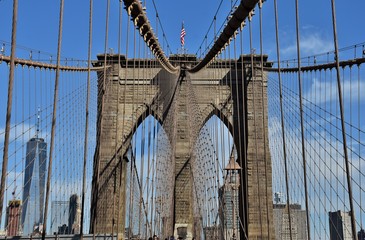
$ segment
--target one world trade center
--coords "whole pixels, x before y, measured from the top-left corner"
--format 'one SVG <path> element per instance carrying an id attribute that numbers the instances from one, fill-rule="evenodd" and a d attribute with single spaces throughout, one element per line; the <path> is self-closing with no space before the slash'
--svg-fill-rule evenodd
<path id="1" fill-rule="evenodd" d="M 38 137 L 38 128 L 36 137 L 32 138 L 27 142 L 26 159 L 24 180 L 23 189 L 23 198 L 22 219 L 21 219 L 23 235 L 29 235 L 35 232 L 41 232 L 43 228 L 43 222 L 44 200 L 45 190 L 46 170 L 47 144 L 44 139 Z"/>

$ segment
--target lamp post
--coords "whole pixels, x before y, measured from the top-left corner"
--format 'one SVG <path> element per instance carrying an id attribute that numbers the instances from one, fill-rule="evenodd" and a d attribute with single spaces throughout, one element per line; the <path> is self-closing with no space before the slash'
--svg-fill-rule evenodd
<path id="1" fill-rule="evenodd" d="M 236 235 L 236 215 L 235 210 L 236 196 L 236 192 L 239 188 L 240 184 L 239 175 L 239 170 L 241 170 L 241 168 L 237 162 L 236 162 L 232 152 L 229 163 L 228 164 L 225 168 L 224 170 L 227 171 L 226 180 L 226 184 L 228 185 L 229 189 L 232 193 L 232 215 L 233 229 L 232 227 L 233 232 L 231 240 L 237 240 Z"/>

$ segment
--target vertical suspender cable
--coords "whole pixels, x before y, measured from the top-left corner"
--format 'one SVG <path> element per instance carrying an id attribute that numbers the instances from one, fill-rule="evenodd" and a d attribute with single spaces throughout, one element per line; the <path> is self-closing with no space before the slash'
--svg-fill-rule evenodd
<path id="1" fill-rule="evenodd" d="M 265 113 L 266 109 L 265 110 L 264 91 L 264 78 L 263 63 L 264 65 L 263 56 L 263 39 L 262 18 L 262 8 L 263 0 L 259 0 L 259 17 L 260 39 L 260 50 L 261 60 L 260 58 L 261 64 L 261 76 L 262 80 L 261 87 L 262 109 L 263 140 L 264 144 L 263 148 L 264 152 L 265 175 L 265 179 L 266 199 L 266 211 L 267 229 L 268 239 L 270 239 L 271 233 L 270 228 L 269 209 L 269 205 L 270 205 L 268 196 L 269 196 L 268 187 L 267 168 L 267 164 L 266 143 L 266 128 L 265 123 L 266 117 Z"/>
<path id="2" fill-rule="evenodd" d="M 138 118 L 137 120 L 138 114 L 138 104 L 135 104 L 138 98 L 138 87 L 136 87 L 138 83 L 138 74 L 136 78 L 136 69 L 135 71 L 136 65 L 136 30 L 137 29 L 133 28 L 133 67 L 132 71 L 133 81 L 133 87 L 132 102 L 133 102 L 132 109 L 132 116 L 133 127 L 135 135 L 133 147 L 134 151 L 133 165 L 133 172 L 135 175 L 135 181 L 133 178 L 133 188 L 135 183 L 136 180 L 137 188 L 141 187 L 139 185 L 139 176 L 137 170 L 136 164 L 137 154 L 137 140 Z M 136 214 L 135 209 L 134 203 L 132 200 L 133 204 L 133 214 Z M 133 200 L 135 196 L 136 200 L 137 198 L 136 192 L 133 197 Z M 137 216 L 134 220 L 139 220 Z M 140 200 L 139 202 L 139 206 L 141 204 Z"/>
<path id="3" fill-rule="evenodd" d="M 259 218 L 260 232 L 261 236 L 263 235 L 261 207 L 260 188 L 259 168 L 258 159 L 258 145 L 257 141 L 256 120 L 256 104 L 255 97 L 256 99 L 255 92 L 255 84 L 256 80 L 253 78 L 256 77 L 254 66 L 254 54 L 252 44 L 252 24 L 250 19 L 249 21 L 249 31 L 250 51 L 251 71 L 251 75 L 252 93 L 253 113 L 254 122 L 255 128 L 254 133 L 255 143 L 254 141 L 255 147 L 255 153 L 256 171 L 257 187 L 257 191 L 259 198 L 258 200 L 260 212 L 259 214 Z"/>
<path id="4" fill-rule="evenodd" d="M 10 136 L 11 113 L 12 109 L 13 87 L 14 79 L 15 57 L 16 35 L 17 26 L 18 4 L 18 0 L 13 0 L 13 10 L 12 29 L 11 48 L 10 65 L 10 69 L 8 85 L 8 95 L 7 104 L 6 123 L 5 132 L 4 147 L 3 154 L 2 173 L 1 177 L 0 198 L 0 225 L 1 223 L 3 208 L 4 196 L 5 186 L 5 182 L 7 173 L 8 163 L 8 155 Z"/>
<path id="5" fill-rule="evenodd" d="M 106 22 L 105 33 L 104 54 L 104 63 L 103 78 L 101 94 L 101 101 L 99 113 L 100 119 L 99 136 L 102 132 L 103 126 L 102 127 L 103 119 L 103 115 L 104 103 L 106 91 L 105 85 L 106 79 L 106 72 L 107 52 L 106 54 L 108 39 L 108 34 L 109 14 L 109 10 L 110 0 L 107 1 Z M 98 147 L 97 170 L 96 181 L 96 194 L 94 195 L 96 199 L 94 201 L 95 206 L 93 206 L 94 210 L 94 215 L 92 221 L 92 231 L 94 235 L 96 230 L 97 211 L 98 213 L 97 204 L 98 200 L 97 199 L 99 194 L 99 190 L 100 168 L 101 155 L 100 146 L 100 142 L 99 140 Z"/>
<path id="6" fill-rule="evenodd" d="M 141 228 L 143 208 L 143 193 L 144 173 L 144 169 L 145 149 L 145 122 L 147 115 L 146 111 L 143 111 L 141 118 L 142 118 L 142 121 L 140 125 L 142 125 L 142 141 L 140 163 L 140 169 L 139 167 L 140 175 L 140 196 L 139 212 L 138 233 L 140 236 Z M 141 69 L 141 38 L 138 38 L 138 69 Z M 140 96 L 139 92 L 140 88 L 142 93 L 143 98 L 143 102 L 146 102 L 145 86 L 144 82 L 141 87 L 138 83 L 138 89 L 137 95 Z M 138 81 L 142 81 L 143 82 L 144 76 L 145 78 L 144 73 L 145 71 L 142 72 L 142 76 L 139 75 L 140 71 L 138 71 Z"/>
<path id="7" fill-rule="evenodd" d="M 155 171 L 154 167 L 155 167 L 154 157 L 152 156 L 152 167 L 151 194 L 151 210 L 150 215 L 151 219 L 150 228 L 150 234 L 154 233 L 153 224 L 153 217 L 154 199 L 154 190 L 155 188 L 154 183 Z M 151 123 L 149 120 L 148 131 L 148 162 L 150 161 L 151 153 L 150 149 L 151 141 Z M 159 18 L 156 7 L 156 36 L 158 36 L 158 28 Z M 156 60 L 156 68 L 158 62 Z"/>
<path id="8" fill-rule="evenodd" d="M 84 148 L 83 170 L 83 175 L 82 196 L 82 200 L 81 219 L 80 228 L 81 240 L 83 239 L 84 216 L 85 208 L 85 202 L 86 180 L 86 166 L 87 162 L 88 140 L 88 134 L 89 116 L 89 112 L 90 90 L 90 78 L 91 58 L 92 36 L 92 18 L 93 4 L 93 0 L 90 0 L 89 17 L 89 37 L 88 42 L 89 40 L 88 53 L 88 62 L 87 83 L 87 95 L 85 111 L 86 116 L 85 121 L 85 127 Z"/>
<path id="9" fill-rule="evenodd" d="M 335 52 L 336 66 L 337 82 L 339 101 L 339 103 L 341 118 L 342 135 L 343 143 L 344 157 L 346 170 L 346 174 L 348 189 L 348 194 L 350 207 L 351 217 L 352 236 L 355 240 L 356 236 L 356 225 L 354 209 L 353 204 L 353 196 L 351 182 L 350 170 L 347 147 L 346 134 L 344 115 L 343 102 L 341 82 L 340 73 L 338 44 L 337 33 L 336 19 L 335 0 L 331 0 L 332 10 L 332 18 L 333 30 L 334 40 Z"/>
<path id="10" fill-rule="evenodd" d="M 361 82 L 360 72 L 360 65 L 357 65 L 358 79 L 358 90 L 357 94 L 358 98 L 358 104 L 357 102 L 358 108 L 357 110 L 358 114 L 358 140 L 360 143 L 361 136 L 361 115 L 362 111 L 360 110 L 362 109 L 360 103 L 361 105 L 361 93 L 360 95 L 361 90 L 360 86 Z M 359 198 L 361 212 L 360 210 L 360 219 L 363 219 L 363 211 L 361 206 L 362 200 L 362 192 L 364 191 L 360 191 Z M 359 156 L 358 157 L 359 165 L 358 169 L 361 169 L 360 153 Z M 361 151 L 361 145 L 359 144 L 358 149 L 359 154 Z M 359 181 L 361 184 L 362 180 L 362 176 L 360 175 L 359 175 Z M 363 229 L 363 221 L 361 221 L 360 229 Z M 362 190 L 361 187 L 360 189 Z"/>
<path id="11" fill-rule="evenodd" d="M 125 64 L 124 84 L 123 95 L 124 99 L 123 104 L 123 114 L 122 129 L 122 133 L 124 137 L 124 127 L 126 119 L 125 120 L 126 106 L 126 93 L 128 74 L 127 76 L 128 64 L 128 47 L 129 43 L 130 21 L 131 20 L 129 15 L 127 15 L 127 24 L 126 43 Z M 130 182 L 129 180 L 130 187 L 129 202 L 128 217 L 129 215 L 128 223 L 130 231 L 132 231 L 131 224 L 131 205 L 132 205 L 131 201 L 131 197 L 132 191 L 131 193 L 132 184 L 131 186 L 132 181 L 132 177 L 133 153 L 130 162 Z M 131 149 L 131 147 L 129 144 L 129 148 Z M 127 219 L 123 220 L 126 221 L 126 220 Z"/>
<path id="12" fill-rule="evenodd" d="M 131 152 L 131 156 L 129 169 L 127 169 L 129 172 L 129 190 L 128 210 L 128 226 L 129 230 L 128 232 L 128 236 L 133 233 L 132 224 L 133 219 L 132 218 L 132 196 L 133 192 L 132 188 L 133 176 L 133 156 L 132 147 L 130 144 L 127 150 Z"/>
<path id="13" fill-rule="evenodd" d="M 242 58 L 241 61 L 241 78 L 243 82 L 242 83 L 242 94 L 243 92 L 242 101 L 242 108 L 243 124 L 242 128 L 243 134 L 243 150 L 241 158 L 241 162 L 240 164 L 243 170 L 241 172 L 240 183 L 241 187 L 240 191 L 242 192 L 242 197 L 245 201 L 244 202 L 245 206 L 242 207 L 242 216 L 244 216 L 244 227 L 242 228 L 243 232 L 241 235 L 244 236 L 244 239 L 248 239 L 248 200 L 247 202 L 248 196 L 247 192 L 248 186 L 248 177 L 245 173 L 243 177 L 242 172 L 244 171 L 247 172 L 247 131 L 246 124 L 247 120 L 246 99 L 247 98 L 246 93 L 246 77 L 244 72 L 243 53 L 243 34 L 241 30 L 240 39 L 240 46 L 241 52 L 240 54 Z"/>
<path id="14" fill-rule="evenodd" d="M 241 135 L 242 137 L 241 131 L 242 133 L 241 126 L 241 109 L 243 109 L 243 106 L 242 108 L 240 107 L 239 94 L 239 87 L 238 80 L 239 82 L 238 75 L 238 62 L 236 54 L 236 36 L 234 39 L 234 58 L 235 78 L 236 95 L 237 113 L 237 120 L 238 124 L 237 128 L 238 138 L 238 145 L 237 152 L 239 152 L 238 157 L 239 155 L 241 159 L 242 157 L 242 142 Z M 241 81 L 243 81 L 243 78 L 241 78 Z M 234 141 L 235 141 L 234 137 L 233 140 Z M 218 173 L 218 169 L 217 167 L 217 171 Z M 244 84 L 244 82 L 241 83 Z M 240 166 L 242 166 L 241 163 Z M 240 221 L 241 223 L 241 218 Z"/>
<path id="15" fill-rule="evenodd" d="M 286 191 L 287 198 L 286 201 L 288 209 L 289 228 L 290 234 L 290 239 L 292 239 L 292 226 L 290 208 L 289 187 L 288 179 L 287 162 L 286 146 L 285 135 L 283 105 L 282 87 L 282 83 L 280 67 L 280 53 L 279 48 L 278 17 L 277 4 L 277 0 L 274 0 L 275 20 L 276 43 L 277 54 L 278 74 L 279 81 L 280 101 L 281 121 L 283 148 L 284 165 L 285 169 Z"/>
<path id="16" fill-rule="evenodd" d="M 56 75 L 54 93 L 53 111 L 52 124 L 51 134 L 50 147 L 49 159 L 48 168 L 47 178 L 46 191 L 46 196 L 44 216 L 43 221 L 43 225 L 42 240 L 44 240 L 46 235 L 47 225 L 48 206 L 50 189 L 50 183 L 52 172 L 52 161 L 54 145 L 55 128 L 56 122 L 57 105 L 58 97 L 58 90 L 60 70 L 60 58 L 61 50 L 62 36 L 63 20 L 64 0 L 60 0 L 59 26 L 57 56 Z"/>
<path id="17" fill-rule="evenodd" d="M 215 113 L 217 117 L 216 123 L 214 124 L 215 128 L 214 129 L 215 133 L 214 136 L 216 152 L 216 157 L 215 155 L 216 162 L 217 182 L 219 188 L 221 186 L 220 179 L 219 158 L 219 143 L 218 134 L 219 130 L 218 128 L 220 124 L 222 124 L 221 118 L 220 115 L 220 110 L 218 113 L 218 105 L 215 109 Z M 218 55 L 215 60 L 215 62 L 213 66 L 214 67 L 213 76 L 213 82 L 219 80 L 217 72 L 217 70 L 219 62 Z M 221 96 L 221 88 L 219 87 L 219 83 L 218 83 L 216 84 L 215 85 L 215 92 L 218 96 L 218 98 L 221 102 L 222 97 Z M 217 228 L 217 235 L 221 236 L 220 235 L 219 233 L 221 230 L 223 234 L 224 221 L 224 217 L 221 221 L 220 228 Z M 218 197 L 218 208 L 221 208 L 222 204 L 221 205 L 222 199 Z M 214 27 L 214 36 L 216 36 L 215 24 Z M 216 22 L 215 19 L 214 22 Z"/>
<path id="18" fill-rule="evenodd" d="M 150 220 L 150 234 L 151 236 L 154 231 L 153 230 L 153 207 L 154 201 L 153 203 L 154 187 L 154 159 L 152 155 L 151 164 L 151 169 L 148 169 L 148 171 L 152 171 L 151 183 L 149 183 L 147 184 L 151 184 L 151 195 L 150 199 L 151 203 L 150 214 L 151 219 Z M 148 124 L 148 135 L 147 139 L 148 147 L 147 153 L 148 157 L 148 161 L 150 161 L 151 155 L 151 122 L 149 119 Z M 147 222 L 148 224 L 148 216 L 146 216 Z M 148 198 L 147 197 L 146 201 L 149 202 Z M 148 215 L 148 210 L 147 213 Z"/>
<path id="19" fill-rule="evenodd" d="M 228 82 L 227 78 L 228 74 L 227 68 L 228 69 L 227 53 L 228 49 L 225 49 L 221 56 L 222 56 L 222 61 L 221 65 L 222 73 L 227 73 L 225 74 L 221 74 L 221 76 L 223 76 L 222 82 L 224 87 L 228 86 Z M 229 151 L 231 150 L 229 150 L 227 151 L 226 145 L 228 145 L 228 150 L 229 148 L 229 141 L 226 141 L 225 137 L 227 136 L 225 135 L 229 136 L 229 130 L 232 130 L 228 128 L 227 133 L 226 133 L 224 128 L 222 124 L 221 132 L 222 136 L 221 135 L 222 147 L 222 166 L 225 166 L 226 162 L 226 157 L 225 153 Z M 230 126 L 230 124 L 228 118 L 225 117 L 226 126 Z M 228 240 L 228 232 L 227 230 L 226 237 Z M 225 92 L 224 94 L 228 94 L 229 97 L 229 95 L 230 94 Z M 228 229 L 228 227 L 226 224 L 226 229 Z M 224 116 L 224 113 L 222 113 L 222 116 Z M 231 156 L 228 156 L 228 160 L 229 162 L 229 157 Z M 232 125 L 233 127 L 233 122 Z"/>
<path id="20" fill-rule="evenodd" d="M 299 25 L 299 11 L 298 0 L 296 0 L 295 4 L 296 18 L 296 27 L 297 55 L 298 61 L 297 59 L 298 70 L 299 92 L 300 114 L 301 135 L 302 145 L 301 143 L 302 150 L 303 172 L 304 177 L 305 199 L 306 211 L 307 229 L 308 239 L 310 239 L 310 231 L 309 206 L 308 197 L 307 176 L 307 166 L 305 152 L 305 145 L 304 126 L 303 121 L 304 123 L 303 112 L 302 91 L 301 65 L 300 46 Z"/>
<path id="21" fill-rule="evenodd" d="M 119 201 L 116 209 L 116 201 L 118 200 L 117 195 L 117 185 L 120 181 L 117 181 L 117 174 L 118 170 L 117 165 L 119 164 L 118 161 L 119 159 L 117 154 L 118 150 L 119 130 L 119 123 L 118 119 L 119 115 L 119 101 L 120 89 L 119 78 L 118 80 L 116 84 L 117 88 L 116 113 L 115 119 L 116 123 L 115 138 L 114 145 L 115 143 L 114 150 L 114 157 L 113 162 L 114 160 L 115 164 L 113 172 L 113 194 L 112 201 L 113 201 L 111 221 L 111 228 L 112 240 L 114 239 L 115 224 L 116 224 L 115 214 L 116 210 L 119 214 Z M 118 24 L 118 52 L 119 54 L 120 36 L 120 27 Z M 118 77 L 119 77 L 120 61 L 120 55 L 118 55 L 118 59 L 117 63 L 118 63 L 117 71 Z M 114 59 L 114 55 L 113 58 L 113 66 L 115 64 Z M 115 74 L 115 70 L 113 74 L 114 75 Z M 120 24 L 120 21 L 117 22 Z M 120 19 L 120 15 L 119 13 L 119 17 Z M 111 84 L 114 85 L 114 83 Z M 108 10 L 109 12 L 109 7 Z M 107 30 L 108 32 L 108 27 Z M 117 238 L 118 240 L 118 235 Z"/>
<path id="22" fill-rule="evenodd" d="M 157 108 L 153 114 L 154 119 L 153 120 L 154 125 L 153 126 L 153 136 L 152 142 L 153 140 L 152 147 L 152 158 L 155 160 L 156 164 L 156 171 L 158 171 L 161 167 L 158 160 L 157 159 L 156 154 L 158 146 L 157 135 L 157 131 L 158 123 L 157 119 L 159 119 L 158 107 Z M 158 85 L 159 87 L 160 81 L 160 77 L 158 73 L 156 76 L 156 85 Z M 156 188 L 156 196 L 157 198 L 158 182 L 158 176 L 156 173 L 156 183 L 157 181 Z M 147 87 L 149 91 L 153 92 L 152 84 L 148 87 Z M 159 106 L 160 102 L 159 101 L 159 97 L 157 97 L 156 102 L 157 106 Z M 160 226 L 158 226 L 158 232 L 162 238 Z M 163 30 L 163 34 L 166 39 L 166 41 L 167 47 L 168 45 L 167 39 L 165 36 L 165 34 Z M 158 218 L 158 223 L 160 223 L 160 219 L 161 217 L 159 213 Z M 150 109 L 150 114 L 152 114 L 151 110 L 151 106 Z M 161 211 L 161 207 L 159 207 L 159 211 Z M 154 0 L 152 4 L 155 4 Z M 155 229 L 154 232 L 157 232 Z M 150 153 L 147 154 L 150 155 Z M 162 29 L 162 24 L 161 27 Z M 168 53 L 168 48 L 167 51 Z M 157 202 L 156 205 L 157 207 Z"/>
<path id="23" fill-rule="evenodd" d="M 118 148 L 119 148 L 118 144 L 120 139 L 119 138 L 119 111 L 120 102 L 119 98 L 120 94 L 120 79 L 121 57 L 121 47 L 122 15 L 122 3 L 123 2 L 119 1 L 118 22 L 118 64 L 117 71 L 118 75 L 117 96 L 117 107 L 116 122 L 115 145 L 115 159 L 117 163 L 115 169 L 115 176 L 117 176 L 118 169 L 119 171 L 118 185 L 115 179 L 115 185 L 119 186 L 118 187 L 118 191 L 115 186 L 114 190 L 115 190 L 114 194 L 118 194 L 117 199 L 117 218 L 115 221 L 115 211 L 113 211 L 113 229 L 112 233 L 114 236 L 114 224 L 116 224 L 117 239 L 121 238 L 119 230 L 120 212 L 123 211 L 121 207 L 121 203 L 122 181 L 122 171 L 122 166 L 124 158 L 118 155 Z M 123 130 L 122 135 L 123 137 Z"/>
<path id="24" fill-rule="evenodd" d="M 143 119 L 141 124 L 142 129 L 141 134 L 142 134 L 141 138 L 140 142 L 141 140 L 140 152 L 141 150 L 140 157 L 140 180 L 141 178 L 139 189 L 139 209 L 138 214 L 139 218 L 138 225 L 138 234 L 139 236 L 141 232 L 142 216 L 143 199 L 143 195 L 144 177 L 144 166 L 145 152 L 144 148 L 145 148 L 145 123 L 146 122 L 145 119 L 145 112 L 143 112 L 142 119 Z"/>
<path id="25" fill-rule="evenodd" d="M 141 215 L 142 216 L 143 188 L 144 178 L 144 165 L 143 167 L 145 155 L 144 153 L 145 141 L 145 114 L 147 113 L 143 112 L 142 115 L 142 120 L 141 124 L 140 124 L 142 128 L 141 133 L 142 131 L 141 141 L 140 152 L 141 150 L 140 159 L 140 169 L 139 167 L 140 173 L 140 177 L 139 196 L 139 209 L 138 214 L 139 218 L 138 225 L 138 235 L 140 235 L 141 229 L 142 219 Z M 139 56 L 138 59 L 140 59 Z M 145 94 L 143 93 L 142 93 L 143 95 Z"/>
<path id="26" fill-rule="evenodd" d="M 153 232 L 154 234 L 153 223 L 153 219 L 152 219 L 154 212 L 154 192 L 155 188 L 154 184 L 155 170 L 155 160 L 152 155 L 152 179 L 151 184 L 152 188 L 151 193 L 151 219 L 150 228 L 151 236 Z M 149 126 L 149 130 L 148 143 L 149 144 L 148 148 L 148 155 L 150 158 L 150 154 L 151 136 L 150 126 Z M 149 125 L 150 125 L 151 124 L 149 120 Z"/>
<path id="27" fill-rule="evenodd" d="M 226 83 L 230 85 L 229 86 L 231 93 L 231 98 L 234 99 L 233 95 L 234 95 L 233 91 L 232 74 L 232 69 L 233 69 L 231 61 L 231 45 L 228 45 L 228 55 L 229 61 L 228 59 L 229 69 L 229 84 L 228 82 Z M 233 233 L 232 237 L 235 238 L 236 236 L 236 219 L 237 221 L 235 214 L 235 199 L 233 195 L 233 209 L 232 207 L 233 215 Z M 236 130 L 238 126 L 235 126 L 234 122 L 232 125 L 232 136 L 233 138 L 232 147 L 229 145 L 229 147 L 231 150 L 232 151 L 230 155 L 232 154 L 233 156 L 233 151 L 234 147 L 236 134 L 235 135 L 235 130 Z M 230 145 L 229 136 L 229 131 L 227 131 L 227 133 L 228 145 L 229 143 Z M 234 193 L 235 190 L 232 189 L 233 193 Z"/>
<path id="28" fill-rule="evenodd" d="M 121 39 L 120 34 L 120 23 L 121 25 L 120 16 L 121 18 L 120 13 L 119 11 L 118 32 L 118 62 L 117 72 L 118 76 L 117 87 L 117 98 L 116 103 L 117 101 L 116 118 L 115 142 L 114 157 L 115 165 L 113 174 L 114 176 L 113 200 L 112 221 L 112 240 L 114 239 L 114 233 L 116 221 L 115 216 L 115 212 L 117 211 L 119 216 L 119 194 L 117 194 L 117 187 L 118 185 L 120 189 L 120 185 L 117 184 L 121 181 L 117 180 L 117 174 L 118 168 L 117 166 L 119 163 L 120 158 L 118 158 L 118 154 L 119 128 L 119 120 L 118 122 L 119 114 L 119 105 L 120 85 L 119 81 L 120 59 L 120 43 Z M 117 200 L 117 208 L 115 208 L 116 202 Z M 115 64 L 114 62 L 113 60 L 113 64 Z"/>
<path id="29" fill-rule="evenodd" d="M 136 78 L 136 69 L 135 71 L 136 65 L 136 30 L 137 29 L 133 28 L 133 67 L 132 71 L 133 81 L 133 86 L 132 103 L 133 101 L 132 110 L 132 114 L 133 118 L 132 119 L 134 132 L 136 137 L 134 139 L 133 150 L 134 148 L 133 168 L 133 172 L 135 175 L 135 180 L 133 177 L 133 188 L 136 180 L 137 187 L 138 189 L 139 185 L 139 176 L 137 170 L 136 164 L 137 152 L 137 134 L 138 124 L 137 126 L 138 118 L 137 120 L 138 114 L 138 104 L 136 107 L 136 99 L 138 99 L 138 87 L 135 86 L 138 84 L 138 74 Z M 136 214 L 135 209 L 134 203 L 132 200 L 133 204 L 133 214 Z M 136 192 L 134 196 L 133 194 L 133 198 L 137 199 L 137 197 Z M 133 219 L 138 221 L 138 217 L 135 217 L 137 218 Z M 140 200 L 138 204 L 141 204 Z"/>
<path id="30" fill-rule="evenodd" d="M 122 24 L 122 11 L 123 5 L 122 1 L 119 1 L 119 26 L 118 33 L 119 31 L 118 42 L 118 68 L 119 68 L 118 72 L 119 72 L 121 65 L 121 46 Z M 125 115 L 126 83 L 126 76 L 125 79 L 123 86 L 123 95 L 122 93 L 123 99 L 122 121 L 121 136 L 121 144 L 125 143 L 124 142 L 124 129 Z M 120 162 L 120 166 L 119 187 L 119 206 L 122 201 L 122 195 L 123 191 L 126 192 L 126 186 L 123 186 L 123 190 L 121 186 L 123 182 L 123 162 L 125 160 L 124 156 L 121 156 Z M 120 230 L 120 225 L 125 225 L 126 221 L 125 222 L 125 216 L 123 220 L 119 218 L 124 216 L 124 215 L 118 212 L 117 223 L 117 230 L 118 234 L 124 231 L 124 228 Z M 123 203 L 124 203 L 123 208 L 118 210 L 120 211 L 124 211 L 122 213 L 126 214 L 126 196 L 124 196 Z M 126 52 L 126 67 L 127 65 L 127 53 L 129 52 Z M 124 178 L 125 181 L 124 184 L 127 185 L 126 180 L 126 178 Z"/>

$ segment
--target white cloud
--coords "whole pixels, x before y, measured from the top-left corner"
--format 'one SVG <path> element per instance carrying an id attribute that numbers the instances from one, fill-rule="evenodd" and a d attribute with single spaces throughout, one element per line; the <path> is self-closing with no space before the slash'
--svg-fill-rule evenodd
<path id="1" fill-rule="evenodd" d="M 303 35 L 300 39 L 300 43 L 301 55 L 304 56 L 313 55 L 321 53 L 327 53 L 325 52 L 333 51 L 333 42 L 329 40 L 324 38 L 318 33 L 313 33 L 309 34 L 303 34 Z M 282 48 L 282 52 L 283 56 L 287 58 L 292 57 L 296 57 L 297 51 L 297 46 L 296 39 L 294 39 L 292 43 L 286 47 Z"/>
<path id="2" fill-rule="evenodd" d="M 338 87 L 336 82 L 330 82 L 320 81 L 314 78 L 310 87 L 303 97 L 308 100 L 315 104 L 322 104 L 327 102 L 338 101 L 338 90 L 337 92 Z M 343 100 L 346 102 L 352 100 L 365 100 L 365 95 L 361 94 L 359 96 L 359 89 L 365 89 L 365 82 L 362 80 L 358 82 L 354 83 L 346 79 L 342 84 L 342 88 Z"/>

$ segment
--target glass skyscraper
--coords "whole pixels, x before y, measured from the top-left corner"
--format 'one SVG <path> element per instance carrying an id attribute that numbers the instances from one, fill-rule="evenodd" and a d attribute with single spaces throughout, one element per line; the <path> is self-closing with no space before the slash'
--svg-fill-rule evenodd
<path id="1" fill-rule="evenodd" d="M 23 189 L 23 201 L 22 216 L 21 220 L 23 235 L 29 235 L 36 231 L 41 231 L 43 227 L 43 222 L 44 200 L 45 190 L 46 170 L 47 144 L 43 138 L 36 137 L 31 139 L 27 142 L 25 171 Z"/>

